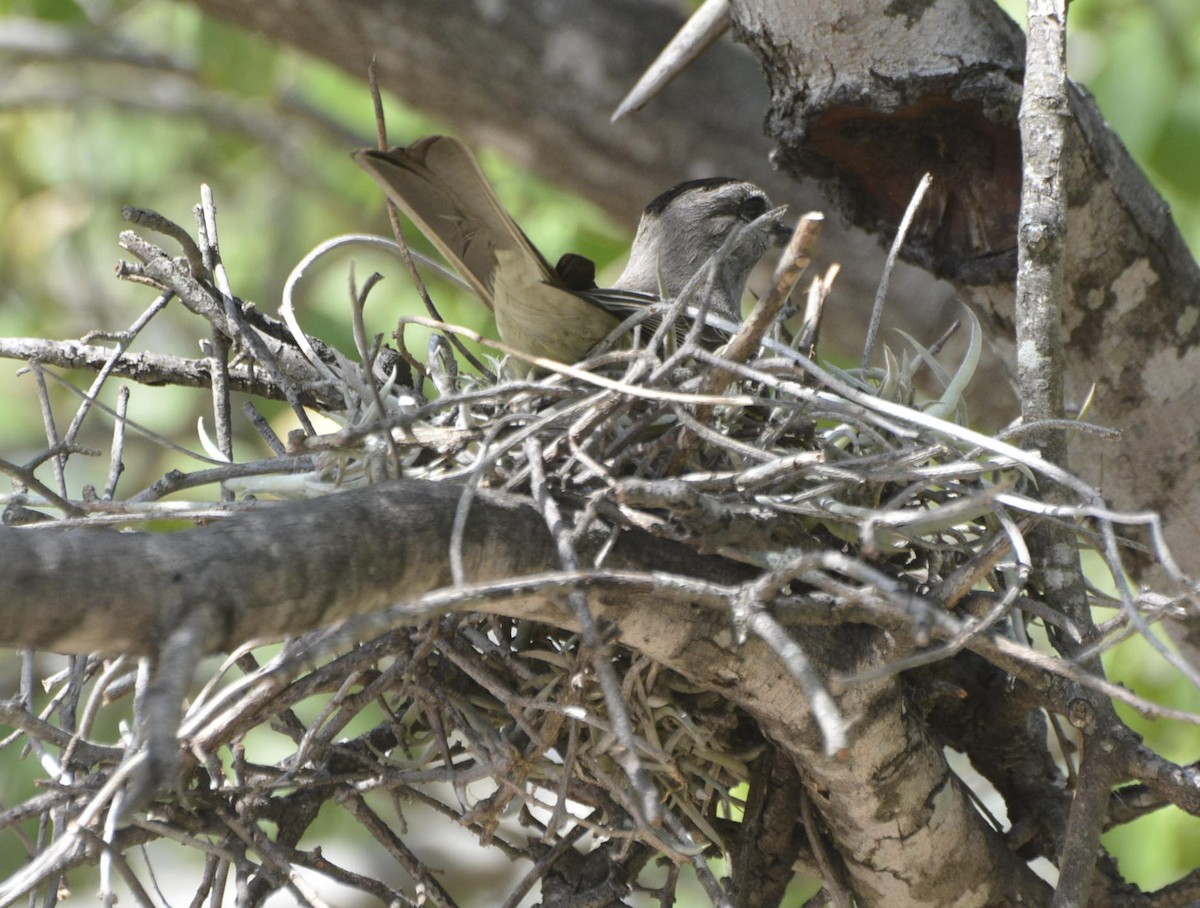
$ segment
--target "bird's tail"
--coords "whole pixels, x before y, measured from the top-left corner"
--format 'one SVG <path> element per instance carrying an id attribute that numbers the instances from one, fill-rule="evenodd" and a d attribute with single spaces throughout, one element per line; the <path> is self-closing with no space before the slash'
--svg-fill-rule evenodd
<path id="1" fill-rule="evenodd" d="M 366 148 L 354 153 L 353 158 L 373 177 L 387 195 L 419 228 L 487 304 L 494 310 L 495 271 L 499 252 L 513 252 L 546 280 L 551 280 L 552 268 L 519 228 L 500 201 L 469 148 L 451 136 L 430 136 L 386 152 Z"/>

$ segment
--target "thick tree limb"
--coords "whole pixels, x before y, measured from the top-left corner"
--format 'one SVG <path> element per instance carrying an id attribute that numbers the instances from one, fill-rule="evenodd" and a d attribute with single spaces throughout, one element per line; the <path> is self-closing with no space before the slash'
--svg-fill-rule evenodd
<path id="1" fill-rule="evenodd" d="M 205 645 L 208 652 L 229 651 L 251 640 L 283 639 L 452 584 L 448 556 L 453 518 L 462 488 L 451 484 L 413 482 L 336 495 L 302 503 L 263 506 L 209 526 L 176 534 L 0 529 L 5 568 L 0 579 L 0 644 L 79 653 L 92 652 L 154 654 L 166 629 L 174 626 L 183 612 L 199 608 L 213 612 L 213 630 Z M 478 582 L 557 570 L 557 556 L 539 515 L 519 499 L 482 492 L 473 505 L 463 545 L 467 581 Z M 613 553 L 612 567 L 652 565 L 667 573 L 736 583 L 746 570 L 719 560 L 701 558 L 680 544 L 646 538 L 628 540 Z M 536 608 L 537 615 L 566 622 L 567 616 L 545 602 Z M 138 564 L 139 569 L 106 581 L 114 564 Z"/>

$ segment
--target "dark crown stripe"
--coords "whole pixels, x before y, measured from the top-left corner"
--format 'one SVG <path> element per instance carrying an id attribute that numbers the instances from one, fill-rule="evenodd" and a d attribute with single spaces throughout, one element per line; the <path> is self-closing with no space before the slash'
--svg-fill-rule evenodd
<path id="1" fill-rule="evenodd" d="M 660 214 L 679 196 L 694 189 L 714 189 L 720 186 L 740 181 L 726 177 L 709 177 L 683 182 L 667 190 L 651 201 L 646 207 L 644 213 L 648 215 L 655 215 Z"/>

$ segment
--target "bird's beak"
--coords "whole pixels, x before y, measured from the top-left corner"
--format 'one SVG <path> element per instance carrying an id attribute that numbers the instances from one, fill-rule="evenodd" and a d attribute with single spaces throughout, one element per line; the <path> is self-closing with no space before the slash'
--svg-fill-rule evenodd
<path id="1" fill-rule="evenodd" d="M 782 247 L 786 246 L 792 237 L 794 231 L 783 219 L 787 209 L 786 205 L 773 210 L 770 214 L 774 216 L 774 224 L 771 234 L 773 245 L 777 247 Z"/>

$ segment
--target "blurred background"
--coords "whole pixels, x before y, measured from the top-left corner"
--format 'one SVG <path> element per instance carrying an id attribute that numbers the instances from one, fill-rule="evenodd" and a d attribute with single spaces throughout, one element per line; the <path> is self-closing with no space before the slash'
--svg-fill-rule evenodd
<path id="1" fill-rule="evenodd" d="M 0 336 L 69 339 L 125 329 L 154 299 L 154 291 L 113 278 L 125 204 L 154 209 L 192 231 L 201 183 L 212 187 L 218 207 L 222 251 L 235 293 L 274 315 L 289 270 L 316 243 L 345 232 L 389 233 L 380 193 L 348 157 L 353 148 L 375 144 L 372 107 L 363 78 L 354 78 L 294 50 L 205 17 L 193 5 L 163 0 L 0 0 Z M 1193 252 L 1200 250 L 1200 8 L 1195 0 L 1079 0 L 1071 5 L 1070 54 L 1073 76 L 1094 92 L 1105 115 L 1170 204 Z M 492 149 L 478 148 L 484 166 L 518 221 L 551 261 L 568 249 L 593 257 L 602 277 L 619 273 L 632 228 L 522 171 Z M 322 263 L 301 287 L 300 320 L 309 332 L 352 352 L 346 270 L 353 256 L 360 281 L 374 269 L 388 276 L 367 305 L 368 330 L 390 335 L 399 313 L 422 314 L 420 302 L 396 263 L 382 255 L 357 250 Z M 1127 876 L 1146 888 L 1158 887 L 1200 864 L 1200 823 L 1171 808 L 1120 829 L 1107 840 Z M 45 433 L 35 385 L 16 360 L 0 365 L 0 458 L 21 463 L 45 448 Z M 198 450 L 197 420 L 210 409 L 204 392 L 135 387 L 131 417 L 188 449 Z M 1108 658 L 1112 675 L 1164 705 L 1200 711 L 1198 693 L 1178 686 L 1136 639 Z M 197 324 L 179 307 L 155 319 L 133 348 L 197 357 Z M 196 468 L 154 443 L 129 445 L 121 489 L 140 489 L 173 467 Z M 1162 755 L 1187 764 L 1200 756 L 1195 728 L 1152 725 L 1125 715 Z M 454 870 L 464 904 L 489 905 L 486 882 L 503 864 L 462 866 L 459 845 L 432 843 Z M 37 769 L 11 747 L 0 753 L 0 809 L 25 798 Z M 448 320 L 495 334 L 479 304 L 434 279 L 430 288 Z M 387 98 L 389 126 L 395 142 L 445 128 Z M 108 465 L 104 457 L 72 459 L 67 485 L 75 496 L 85 482 L 99 483 Z M 106 452 L 112 421 L 96 412 L 85 430 L 84 443 Z M 12 873 L 26 857 L 11 835 L 0 838 L 0 879 Z M 49 387 L 51 408 L 65 423 L 79 400 L 67 387 Z M 269 453 L 248 430 L 240 442 L 245 460 Z M 293 426 L 285 409 L 264 407 L 282 436 Z M 10 696 L 15 681 L 0 668 L 0 696 Z M 414 331 L 408 344 L 423 357 L 426 336 Z M 1000 3 L 1020 22 L 1024 3 L 1004 0 Z M 65 376 L 85 388 L 90 375 Z M 78 903 L 94 898 L 84 882 Z"/>

